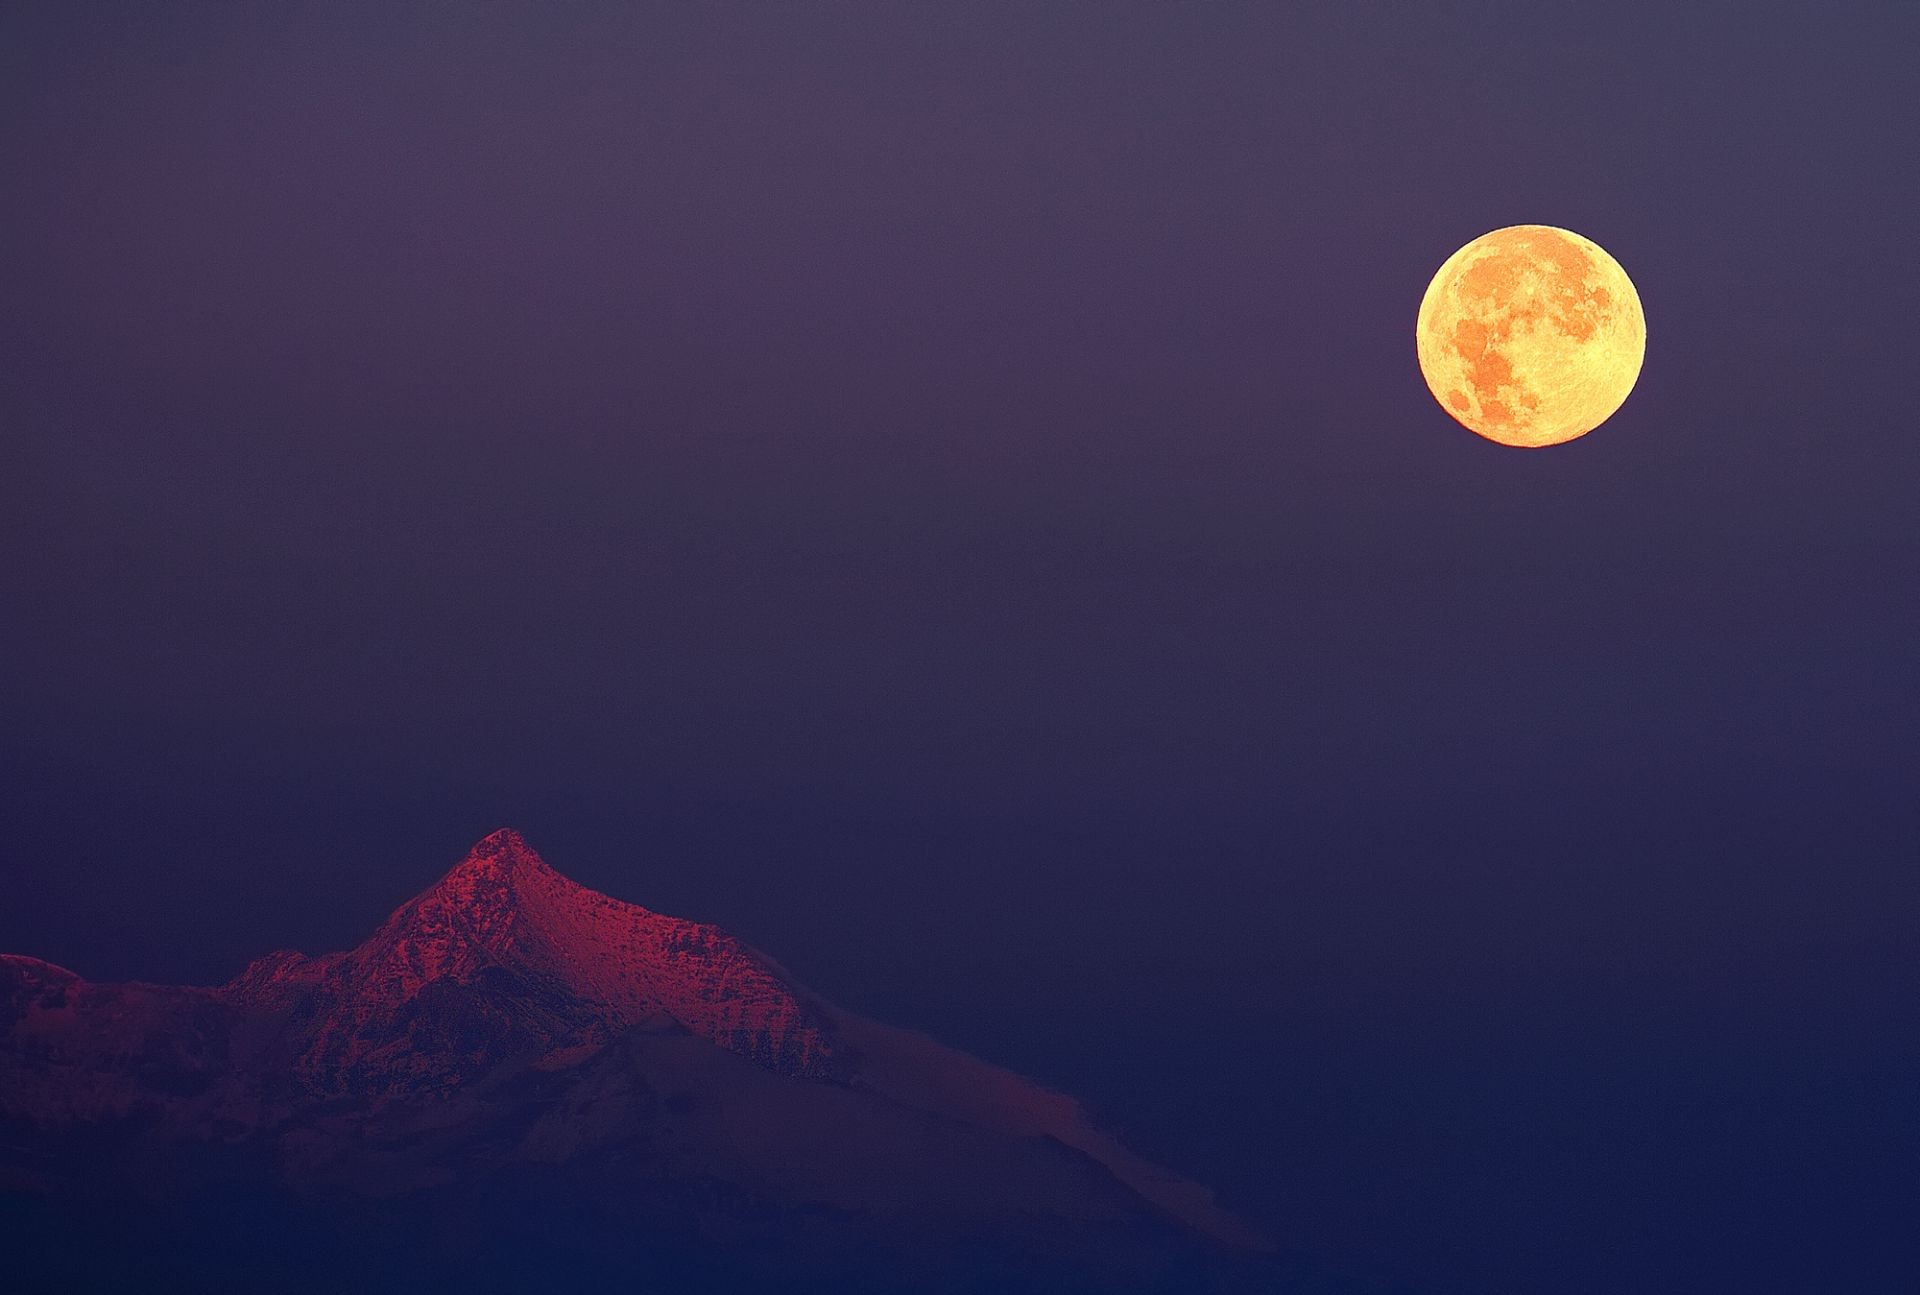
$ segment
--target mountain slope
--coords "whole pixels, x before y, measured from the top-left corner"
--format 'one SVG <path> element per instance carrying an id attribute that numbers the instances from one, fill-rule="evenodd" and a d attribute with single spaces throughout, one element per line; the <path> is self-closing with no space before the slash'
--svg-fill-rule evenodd
<path id="1" fill-rule="evenodd" d="M 391 1196 L 457 1187 L 499 1174 L 590 1173 L 637 1199 L 683 1201 L 711 1194 L 775 1211 L 828 1209 L 837 1217 L 918 1220 L 913 1226 L 1023 1228 L 1163 1229 L 1245 1247 L 1259 1242 L 1199 1187 L 1146 1162 L 1092 1124 L 1075 1101 L 921 1036 L 874 1023 L 820 1001 L 771 960 L 717 928 L 663 915 L 592 892 L 555 872 L 514 832 L 495 832 L 355 949 L 323 956 L 271 953 L 220 988 L 96 984 L 32 958 L 0 957 L 0 1183 L 60 1193 L 99 1183 L 279 1183 L 283 1189 Z"/>
<path id="2" fill-rule="evenodd" d="M 314 1013 L 293 1068 L 317 1092 L 396 1092 L 456 1084 L 479 1069 L 531 1048 L 551 1062 L 607 1042 L 623 1030 L 663 1013 L 693 1033 L 784 1073 L 819 1079 L 839 1076 L 831 1038 L 818 1012 L 761 956 L 718 928 L 657 914 L 583 888 L 555 872 L 514 831 L 502 830 L 484 839 L 440 881 L 401 908 L 357 949 L 316 959 L 280 952 L 258 961 L 224 988 L 226 998 L 253 1008 L 310 1004 Z M 493 1003 L 512 1009 L 495 1015 L 453 989 L 491 986 Z"/>

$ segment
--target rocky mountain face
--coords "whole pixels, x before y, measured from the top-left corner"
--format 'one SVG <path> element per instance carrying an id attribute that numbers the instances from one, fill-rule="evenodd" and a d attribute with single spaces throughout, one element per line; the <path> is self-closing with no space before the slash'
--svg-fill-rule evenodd
<path id="1" fill-rule="evenodd" d="M 93 983 L 32 957 L 0 956 L 0 1189 L 11 1201 L 214 1199 L 224 1193 L 270 1191 L 284 1201 L 390 1200 L 401 1213 L 453 1196 L 473 1218 L 476 1192 L 498 1201 L 573 1200 L 584 1190 L 617 1233 L 652 1228 L 660 1237 L 746 1237 L 775 1251 L 830 1235 L 1010 1237 L 1095 1251 L 1258 1248 L 1259 1241 L 1197 1186 L 1141 1159 L 1090 1121 L 1075 1101 L 923 1037 L 858 1018 L 816 998 L 769 958 L 715 927 L 662 915 L 585 889 L 555 872 L 515 832 L 497 831 L 354 950 L 322 956 L 270 953 L 218 988 Z"/>
<path id="2" fill-rule="evenodd" d="M 848 1077 L 835 1051 L 840 1047 L 822 1013 L 771 962 L 717 928 L 654 913 L 580 887 L 551 869 L 515 832 L 501 831 L 480 842 L 460 865 L 401 909 L 357 949 L 316 959 L 285 951 L 262 958 L 219 992 L 244 1010 L 290 1011 L 298 1020 L 291 1069 L 315 1094 L 394 1094 L 451 1089 L 517 1056 L 550 1067 L 587 1054 L 633 1027 L 658 1017 L 778 1073 L 823 1080 Z"/>

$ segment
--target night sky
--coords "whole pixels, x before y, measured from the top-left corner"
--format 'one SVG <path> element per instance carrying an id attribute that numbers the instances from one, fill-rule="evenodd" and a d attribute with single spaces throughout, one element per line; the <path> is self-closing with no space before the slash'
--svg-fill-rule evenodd
<path id="1" fill-rule="evenodd" d="M 1422 1291 L 1895 1290 L 1919 1272 L 1920 664 L 1914 117 L 1920 9 L 1908 4 L 433 4 L 109 5 L 50 0 L 0 9 L 0 944 L 105 979 L 218 982 L 267 949 L 349 946 L 496 826 L 518 826 L 561 872 L 622 898 L 730 927 L 842 1005 L 933 1035 L 1084 1097 L 1140 1149 L 1205 1181 L 1294 1250 Z M 1650 336 L 1638 389 L 1601 430 L 1556 450 L 1511 451 L 1459 429 L 1428 395 L 1414 361 L 1413 316 L 1433 270 L 1476 234 L 1523 221 L 1574 228 L 1612 252 L 1639 285 Z"/>

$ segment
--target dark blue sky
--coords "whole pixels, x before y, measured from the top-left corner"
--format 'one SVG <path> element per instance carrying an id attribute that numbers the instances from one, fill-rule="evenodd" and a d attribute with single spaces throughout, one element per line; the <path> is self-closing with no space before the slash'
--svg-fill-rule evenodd
<path id="1" fill-rule="evenodd" d="M 496 825 L 518 825 L 561 871 L 616 895 L 737 929 L 829 996 L 1059 1084 L 1305 1252 L 1428 1291 L 1910 1290 L 1920 1103 L 1916 449 L 1914 59 L 1920 15 L 1911 5 L 732 5 L 62 4 L 0 12 L 0 824 L 6 844 L 0 945 L 104 978 L 220 980 L 267 947 L 347 945 Z M 1432 270 L 1468 238 L 1519 221 L 1565 225 L 1606 246 L 1640 286 L 1650 331 L 1641 384 L 1610 424 L 1565 448 L 1515 452 L 1472 438 L 1435 406 L 1413 364 L 1412 318 Z"/>

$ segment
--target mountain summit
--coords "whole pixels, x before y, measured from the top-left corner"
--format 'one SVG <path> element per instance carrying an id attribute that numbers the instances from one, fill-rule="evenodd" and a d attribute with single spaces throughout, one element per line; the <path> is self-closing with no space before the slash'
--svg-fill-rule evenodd
<path id="1" fill-rule="evenodd" d="M 485 838 L 441 880 L 394 913 L 367 941 L 351 951 L 315 959 L 281 952 L 256 962 L 224 989 L 230 999 L 253 1006 L 309 1005 L 311 1022 L 293 1067 L 315 1090 L 331 1092 L 387 1092 L 456 1085 L 509 1057 L 529 1056 L 546 1063 L 606 1044 L 631 1027 L 662 1016 L 704 1039 L 783 1073 L 820 1079 L 844 1077 L 826 1020 L 774 965 L 719 928 L 665 916 L 609 898 L 570 881 L 549 867 L 516 831 L 501 830 Z"/>
<path id="2" fill-rule="evenodd" d="M 279 1192 L 393 1196 L 470 1188 L 475 1183 L 592 1181 L 595 1200 L 630 1200 L 634 1218 L 678 1218 L 688 1228 L 790 1228 L 781 1219 L 893 1220 L 913 1228 L 1028 1231 L 1040 1225 L 1136 1238 L 1156 1230 L 1240 1248 L 1260 1243 L 1200 1187 L 1147 1162 L 1093 1124 L 1074 1100 L 919 1035 L 873 1023 L 818 999 L 772 960 L 717 927 L 655 913 L 580 886 L 549 867 L 516 831 L 495 831 L 354 949 L 315 957 L 289 951 L 270 953 L 218 988 L 96 984 L 31 957 L 0 957 L 0 1187 L 54 1195 L 111 1182 L 203 1190 L 272 1183 Z"/>

